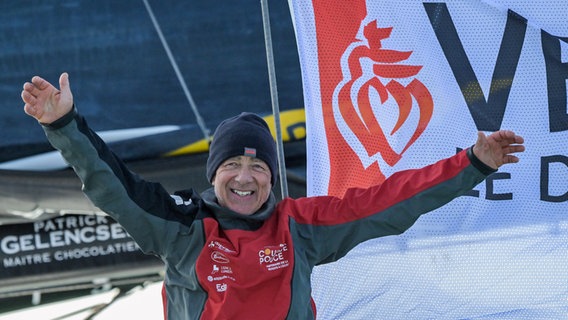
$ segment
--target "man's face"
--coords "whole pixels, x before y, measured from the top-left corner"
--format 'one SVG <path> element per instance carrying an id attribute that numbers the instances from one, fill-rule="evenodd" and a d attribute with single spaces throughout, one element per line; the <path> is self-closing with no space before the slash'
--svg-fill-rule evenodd
<path id="1" fill-rule="evenodd" d="M 212 182 L 219 204 L 243 215 L 250 215 L 256 212 L 267 200 L 270 194 L 271 186 L 271 172 L 267 164 L 260 159 L 247 156 L 237 156 L 225 160 L 219 167 L 216 172 Z"/>

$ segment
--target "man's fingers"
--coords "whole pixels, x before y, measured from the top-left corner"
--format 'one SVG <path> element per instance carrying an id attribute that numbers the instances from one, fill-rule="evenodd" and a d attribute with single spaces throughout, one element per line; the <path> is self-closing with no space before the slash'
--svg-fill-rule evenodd
<path id="1" fill-rule="evenodd" d="M 506 137 L 503 141 L 503 142 L 511 144 L 520 144 L 524 143 L 524 138 L 521 136 L 517 135 L 512 131 L 507 131 L 507 134 L 504 136 Z"/>
<path id="2" fill-rule="evenodd" d="M 504 153 L 508 154 L 511 153 L 515 153 L 524 152 L 525 150 L 525 146 L 521 145 L 508 145 L 504 151 Z"/>
<path id="3" fill-rule="evenodd" d="M 21 94 L 22 100 L 27 104 L 35 104 L 36 100 L 36 99 L 29 91 L 25 90 L 23 90 Z"/>
<path id="4" fill-rule="evenodd" d="M 68 75 L 66 72 L 65 72 L 61 74 L 59 79 L 60 91 L 67 95 L 71 93 Z"/>
<path id="5" fill-rule="evenodd" d="M 511 142 L 515 140 L 515 136 L 514 132 L 507 130 L 502 130 L 498 131 L 493 134 L 492 135 L 495 140 L 496 141 L 502 145 L 506 145 L 511 143 Z"/>
<path id="6" fill-rule="evenodd" d="M 29 115 L 33 117 L 35 117 L 37 113 L 37 109 L 34 106 L 27 103 L 24 106 L 24 112 Z"/>
<path id="7" fill-rule="evenodd" d="M 492 134 L 491 137 L 498 143 L 502 146 L 506 146 L 512 144 L 520 144 L 524 143 L 524 139 L 522 136 L 516 135 L 513 131 L 507 130 L 501 130 Z"/>
<path id="8" fill-rule="evenodd" d="M 65 72 L 61 74 L 59 80 L 60 88 L 63 89 L 63 87 L 68 87 L 69 85 L 68 74 Z"/>
<path id="9" fill-rule="evenodd" d="M 23 90 L 31 94 L 32 96 L 37 97 L 41 94 L 42 90 L 38 88 L 37 84 L 26 82 L 23 87 Z"/>
<path id="10" fill-rule="evenodd" d="M 504 156 L 503 161 L 504 164 L 509 163 L 517 163 L 519 162 L 519 158 L 513 155 L 509 155 L 511 154 Z"/>
<path id="11" fill-rule="evenodd" d="M 42 78 L 38 76 L 34 76 L 32 79 L 32 84 L 36 86 L 38 89 L 42 90 L 47 88 L 50 84 L 49 82 Z"/>
<path id="12" fill-rule="evenodd" d="M 35 86 L 31 83 L 30 82 L 26 82 L 23 87 L 23 89 L 24 91 L 29 93 L 36 96 L 38 92 L 39 92 Z M 34 93 L 34 91 L 36 91 L 35 94 Z"/>
<path id="13" fill-rule="evenodd" d="M 487 143 L 487 138 L 485 134 L 481 131 L 478 131 L 477 134 L 478 134 L 477 138 L 476 145 L 480 147 L 483 146 Z"/>
<path id="14" fill-rule="evenodd" d="M 522 144 L 524 143 L 524 139 L 522 136 L 514 135 L 513 136 L 506 139 L 501 142 L 501 145 L 505 146 L 510 145 L 515 145 Z"/>

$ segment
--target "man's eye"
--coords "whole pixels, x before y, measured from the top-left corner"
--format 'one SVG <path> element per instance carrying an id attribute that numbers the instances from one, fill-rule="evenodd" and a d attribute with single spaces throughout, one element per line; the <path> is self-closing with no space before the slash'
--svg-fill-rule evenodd
<path id="1" fill-rule="evenodd" d="M 238 166 L 239 165 L 235 162 L 228 162 L 227 164 L 226 162 L 224 166 L 228 168 L 234 168 Z"/>
<path id="2" fill-rule="evenodd" d="M 254 164 L 253 167 L 255 170 L 260 171 L 266 171 L 267 169 L 266 167 L 260 164 Z"/>

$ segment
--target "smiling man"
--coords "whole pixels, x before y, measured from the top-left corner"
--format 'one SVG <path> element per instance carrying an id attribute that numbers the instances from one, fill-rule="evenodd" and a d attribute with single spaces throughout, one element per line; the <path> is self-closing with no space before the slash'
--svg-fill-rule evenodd
<path id="1" fill-rule="evenodd" d="M 241 115 L 225 120 L 219 125 L 214 134 L 214 138 L 210 146 L 210 153 L 207 164 L 207 177 L 213 185 L 219 204 L 243 215 L 250 215 L 256 212 L 269 198 L 272 188 L 277 181 L 278 171 L 275 144 L 266 122 L 255 114 L 249 113 L 242 113 Z"/>
<path id="2" fill-rule="evenodd" d="M 310 277 L 314 266 L 338 260 L 361 242 L 378 237 L 399 234 L 410 228 L 421 215 L 441 206 L 471 189 L 502 165 L 519 161 L 514 153 L 524 151 L 523 138 L 510 131 L 497 131 L 488 136 L 479 132 L 475 145 L 453 156 L 421 169 L 402 171 L 394 174 L 381 184 L 367 189 L 348 189 L 343 198 L 328 196 L 276 200 L 271 190 L 278 178 L 275 143 L 264 120 L 252 113 L 243 113 L 221 123 L 215 132 L 210 148 L 206 175 L 214 187 L 199 193 L 191 189 L 182 190 L 171 196 L 160 184 L 142 180 L 124 164 L 87 125 L 75 108 L 67 74 L 63 73 L 59 79 L 60 90 L 38 76 L 25 83 L 21 94 L 25 112 L 40 122 L 51 144 L 58 149 L 83 182 L 83 190 L 95 205 L 116 219 L 146 253 L 158 255 L 165 263 L 164 310 L 166 319 L 316 319 L 316 309 L 312 299 Z"/>

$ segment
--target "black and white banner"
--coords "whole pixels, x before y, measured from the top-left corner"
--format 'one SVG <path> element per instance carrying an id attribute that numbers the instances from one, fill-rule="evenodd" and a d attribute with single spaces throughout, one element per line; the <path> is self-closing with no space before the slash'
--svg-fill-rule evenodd
<path id="1" fill-rule="evenodd" d="M 52 280 L 55 275 L 71 274 L 84 276 L 88 274 L 95 276 L 98 270 L 117 270 L 124 268 L 142 267 L 161 263 L 158 258 L 143 254 L 136 244 L 119 224 L 106 215 L 65 215 L 48 220 L 37 221 L 25 224 L 15 224 L 0 226 L 0 285 L 7 281 L 24 283 L 30 279 L 40 282 L 44 280 Z"/>

